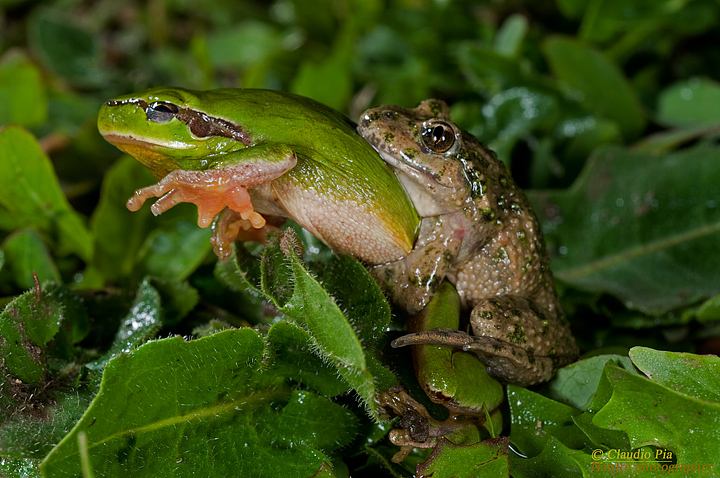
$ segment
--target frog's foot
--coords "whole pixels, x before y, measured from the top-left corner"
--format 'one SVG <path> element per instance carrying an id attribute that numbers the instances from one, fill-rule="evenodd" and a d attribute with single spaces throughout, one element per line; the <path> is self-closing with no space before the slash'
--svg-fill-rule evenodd
<path id="1" fill-rule="evenodd" d="M 242 215 L 244 219 L 248 219 L 254 228 L 264 227 L 265 221 L 261 215 L 254 211 L 247 191 L 247 187 L 262 183 L 264 179 L 257 183 L 257 178 L 246 176 L 244 182 L 236 173 L 237 166 L 231 166 L 222 169 L 202 171 L 176 170 L 170 173 L 157 184 L 138 190 L 133 197 L 128 200 L 127 207 L 132 211 L 138 211 L 146 200 L 152 197 L 161 197 L 153 205 L 151 209 L 154 215 L 161 214 L 181 202 L 188 202 L 196 204 L 198 208 L 198 225 L 203 228 L 210 225 L 214 217 L 226 206 Z"/>
<path id="2" fill-rule="evenodd" d="M 237 240 L 265 243 L 267 234 L 278 229 L 275 225 L 267 224 L 260 228 L 256 228 L 252 223 L 250 219 L 237 212 L 230 209 L 224 209 L 217 217 L 212 226 L 212 232 L 211 243 L 216 256 L 223 261 L 231 255 L 231 244 Z"/>
<path id="3" fill-rule="evenodd" d="M 395 414 L 402 417 L 398 423 L 403 429 L 394 429 L 389 432 L 390 441 L 401 448 L 392 458 L 393 463 L 401 463 L 414 448 L 433 448 L 440 438 L 470 425 L 475 426 L 474 422 L 465 422 L 457 421 L 452 417 L 445 421 L 438 421 L 431 417 L 424 406 L 411 397 L 402 387 L 394 387 L 378 396 L 378 403 L 382 407 L 391 409 Z"/>

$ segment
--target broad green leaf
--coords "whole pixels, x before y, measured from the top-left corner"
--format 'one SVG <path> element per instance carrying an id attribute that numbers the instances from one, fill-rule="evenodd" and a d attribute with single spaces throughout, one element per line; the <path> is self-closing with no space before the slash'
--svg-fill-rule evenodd
<path id="1" fill-rule="evenodd" d="M 520 387 L 509 385 L 507 390 L 512 422 L 510 439 L 515 448 L 524 455 L 532 457 L 540 454 L 550 436 L 553 436 L 570 448 L 576 449 L 583 448 L 588 441 L 584 434 L 579 430 L 572 420 L 573 416 L 580 415 L 580 411 L 566 405 Z"/>
<path id="2" fill-rule="evenodd" d="M 658 116 L 660 121 L 669 125 L 703 125 L 720 124 L 720 83 L 706 78 L 693 78 L 670 86 L 661 92 L 658 101 Z"/>
<path id="3" fill-rule="evenodd" d="M 121 354 L 133 350 L 154 337 L 161 327 L 161 319 L 162 311 L 159 292 L 145 279 L 140 285 L 131 308 L 121 323 L 110 348 L 104 355 L 86 366 L 92 370 L 102 371 L 111 359 Z"/>
<path id="4" fill-rule="evenodd" d="M 632 362 L 627 357 L 616 355 L 599 355 L 576 362 L 558 370 L 557 374 L 550 382 L 545 385 L 548 397 L 571 406 L 579 410 L 586 410 L 592 401 L 607 363 L 614 363 L 628 370 L 633 370 Z"/>
<path id="5" fill-rule="evenodd" d="M 92 242 L 90 233 L 78 214 L 72 209 L 60 188 L 50 161 L 30 134 L 19 127 L 0 128 L 0 204 L 14 219 L 18 228 L 31 227 L 56 239 L 61 247 L 74 253 L 84 260 L 88 260 L 92 253 Z"/>
<path id="6" fill-rule="evenodd" d="M 624 0 L 586 0 L 587 6 L 580 30 L 580 37 L 588 41 L 599 42 L 607 41 L 617 34 L 640 29 L 657 28 L 664 24 L 660 21 L 665 20 L 671 25 L 678 18 L 676 13 L 688 2 L 673 0 L 633 0 L 631 4 Z M 571 0 L 562 0 L 567 6 Z"/>
<path id="7" fill-rule="evenodd" d="M 133 213 L 125 207 L 126 202 L 135 190 L 155 181 L 150 172 L 135 159 L 125 156 L 111 167 L 104 179 L 100 199 L 90 222 L 95 242 L 95 252 L 91 262 L 91 268 L 105 280 L 113 280 L 130 276 L 134 268 L 138 253 L 152 225 L 153 216 L 147 207 Z"/>
<path id="8" fill-rule="evenodd" d="M 278 254 L 284 254 L 286 267 L 278 267 L 274 270 L 281 270 L 288 266 L 292 269 L 293 278 L 291 282 L 292 295 L 283 306 L 277 302 L 281 309 L 299 325 L 309 332 L 319 353 L 337 367 L 340 374 L 356 391 L 371 414 L 377 418 L 377 405 L 374 398 L 376 392 L 375 379 L 367 364 L 362 344 L 347 319 L 333 299 L 303 266 L 296 252 L 297 245 L 295 237 L 287 231 L 269 249 L 271 256 L 278 258 Z M 285 275 L 268 278 L 264 283 L 278 283 Z"/>
<path id="9" fill-rule="evenodd" d="M 518 53 L 528 29 L 528 21 L 525 16 L 518 14 L 514 14 L 507 18 L 503 23 L 497 33 L 494 44 L 494 50 L 500 54 L 507 57 L 515 57 Z"/>
<path id="10" fill-rule="evenodd" d="M 268 332 L 267 339 L 275 352 L 273 364 L 267 371 L 271 374 L 275 374 L 305 385 L 311 389 L 327 397 L 334 397 L 350 390 L 348 384 L 338 375 L 334 366 L 321 358 L 312 350 L 313 342 L 308 332 L 288 322 L 281 321 L 272 325 Z"/>
<path id="11" fill-rule="evenodd" d="M 16 52 L 11 52 L 0 58 L 0 125 L 12 123 L 24 126 L 35 126 L 44 122 L 47 117 L 48 105 L 45 88 L 39 71 L 25 56 Z"/>
<path id="12" fill-rule="evenodd" d="M 540 476 L 546 476 L 556 478 L 578 478 L 582 477 L 579 467 L 573 458 L 576 454 L 585 455 L 584 452 L 574 450 L 568 447 L 551 434 L 547 439 L 541 453 L 533 457 L 525 457 L 513 452 L 512 447 L 509 457 L 511 476 L 514 478 L 536 478 Z"/>
<path id="13" fill-rule="evenodd" d="M 272 301 L 284 313 L 289 321 L 305 330 L 309 335 L 313 349 L 318 356 L 332 364 L 340 375 L 355 391 L 372 416 L 378 418 L 374 395 L 398 383 L 397 379 L 375 356 L 374 345 L 389 322 L 389 312 L 385 300 L 365 270 L 350 258 L 334 259 L 320 272 L 323 285 L 306 269 L 299 256 L 299 245 L 293 229 L 287 229 L 278 235 L 272 236 L 269 245 L 263 252 L 260 268 L 245 248 L 238 248 L 233 259 L 218 264 L 216 272 L 223 282 L 240 291 L 256 291 Z M 348 311 L 346 316 L 342 310 Z"/>
<path id="14" fill-rule="evenodd" d="M 162 306 L 162 311 L 161 318 L 163 325 L 172 325 L 179 322 L 196 307 L 200 299 L 199 292 L 195 288 L 184 281 L 177 279 L 161 279 L 153 276 L 150 280 L 151 285 L 157 290 L 160 295 Z"/>
<path id="15" fill-rule="evenodd" d="M 649 446 L 671 451 L 675 454 L 679 465 L 700 464 L 716 464 L 720 459 L 720 441 L 715 424 L 720 420 L 720 403 L 707 400 L 704 391 L 696 387 L 685 390 L 676 390 L 660 382 L 634 374 L 613 366 L 607 366 L 606 375 L 613 389 L 612 398 L 596 415 L 593 421 L 599 427 L 624 431 L 628 435 L 632 449 Z M 668 360 L 674 363 L 670 366 L 678 369 L 677 356 Z M 697 397 L 692 393 L 699 390 L 704 397 Z M 680 380 L 684 384 L 688 384 L 693 379 Z M 678 382 L 674 377 L 670 382 L 675 386 Z M 717 389 L 719 384 L 713 383 L 712 388 Z M 641 350 L 637 353 L 644 355 Z M 687 367 L 683 364 L 680 368 Z"/>
<path id="16" fill-rule="evenodd" d="M 568 190 L 529 194 L 540 217 L 549 247 L 558 254 L 552 264 L 557 277 L 582 289 L 608 292 L 622 299 L 627 306 L 658 315 L 718 294 L 720 290 L 720 280 L 714 262 L 707 259 L 715 256 L 720 244 L 720 209 L 717 186 L 720 182 L 719 147 L 699 145 L 693 148 L 657 157 L 649 154 L 629 151 L 616 147 L 605 148 L 593 157 L 576 182 Z"/>
<path id="17" fill-rule="evenodd" d="M 164 223 L 162 228 L 156 228 L 148 236 L 138 253 L 139 267 L 143 275 L 150 275 L 167 279 L 175 279 L 184 280 L 196 269 L 211 249 L 210 240 L 211 228 L 199 228 L 193 221 L 179 220 L 168 223 Z"/>
<path id="18" fill-rule="evenodd" d="M 41 284 L 47 281 L 61 282 L 60 274 L 53 260 L 39 235 L 31 229 L 26 229 L 13 234 L 6 239 L 3 245 L 7 265 L 14 273 L 15 282 L 23 289 L 28 289 L 34 286 L 34 273 Z"/>
<path id="19" fill-rule="evenodd" d="M 644 347 L 634 347 L 630 352 L 630 357 L 637 368 L 655 382 L 676 391 L 713 403 L 720 403 L 720 358 L 714 355 L 700 355 L 685 353 L 659 351 Z"/>
<path id="20" fill-rule="evenodd" d="M 645 125 L 645 114 L 635 93 L 631 88 L 621 70 L 599 52 L 573 39 L 560 37 L 552 37 L 544 43 L 544 52 L 554 75 L 580 95 L 579 100 L 597 115 L 617 122 L 626 140 L 631 140 L 640 135 Z"/>
<path id="21" fill-rule="evenodd" d="M 271 437 L 275 446 L 294 448 L 310 447 L 318 449 L 327 449 L 331 450 L 348 443 L 357 431 L 358 420 L 352 412 L 338 405 L 334 404 L 327 399 L 312 392 L 295 390 L 287 404 L 279 413 L 269 407 L 257 416 L 259 433 Z"/>
<path id="22" fill-rule="evenodd" d="M 530 75 L 528 71 L 528 65 L 503 55 L 487 46 L 473 42 L 468 42 L 460 45 L 457 50 L 459 66 L 464 74 L 475 88 L 481 91 L 486 91 L 490 94 L 497 94 L 508 88 L 526 84 L 527 79 Z"/>
<path id="23" fill-rule="evenodd" d="M 418 465 L 416 478 L 468 478 L 480 476 L 490 478 L 498 478 L 507 477 L 509 472 L 508 459 L 508 442 L 507 438 L 485 440 L 472 445 L 456 445 L 442 437 L 426 462 Z"/>
<path id="24" fill-rule="evenodd" d="M 496 132 L 495 138 L 487 145 L 495 151 L 500 159 L 505 162 L 509 162 L 511 151 L 519 139 L 536 130 L 553 130 L 559 117 L 559 109 L 558 98 L 552 95 L 540 90 L 523 86 L 507 89 L 492 97 L 483 108 L 483 114 L 486 118 L 487 127 Z"/>
<path id="25" fill-rule="evenodd" d="M 330 461 L 322 450 L 331 451 L 350 442 L 354 436 L 356 424 L 342 407 L 310 392 L 294 392 L 276 378 L 265 376 L 263 370 L 266 343 L 255 331 L 248 329 L 232 329 L 189 342 L 177 337 L 151 342 L 133 351 L 118 356 L 109 362 L 104 373 L 100 392 L 74 430 L 50 453 L 41 466 L 43 476 L 58 478 L 81 474 L 77 436 L 82 432 L 87 437 L 89 461 L 96 476 L 124 476 L 144 477 L 167 476 L 266 476 L 309 477 Z M 268 429 L 280 429 L 292 434 L 284 437 L 284 444 L 278 442 Z M 311 404 L 310 409 L 323 408 L 324 414 L 312 413 L 300 406 L 304 396 Z M 321 435 L 331 429 L 333 434 L 329 444 Z M 297 429 L 298 420 L 305 423 L 305 429 Z M 171 392 L 173 400 L 166 399 Z"/>

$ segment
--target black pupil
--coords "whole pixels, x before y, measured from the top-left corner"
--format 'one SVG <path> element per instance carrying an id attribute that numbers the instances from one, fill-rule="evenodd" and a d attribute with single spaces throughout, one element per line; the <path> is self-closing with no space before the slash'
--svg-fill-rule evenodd
<path id="1" fill-rule="evenodd" d="M 448 126 L 440 124 L 442 125 L 436 125 L 428 129 L 423 133 L 423 137 L 425 145 L 434 152 L 438 152 L 440 153 L 448 151 L 454 143 L 454 134 L 452 129 Z"/>
<path id="2" fill-rule="evenodd" d="M 156 103 L 149 105 L 146 109 L 146 115 L 148 120 L 157 123 L 164 123 L 173 119 L 178 112 L 177 106 L 169 103 Z"/>

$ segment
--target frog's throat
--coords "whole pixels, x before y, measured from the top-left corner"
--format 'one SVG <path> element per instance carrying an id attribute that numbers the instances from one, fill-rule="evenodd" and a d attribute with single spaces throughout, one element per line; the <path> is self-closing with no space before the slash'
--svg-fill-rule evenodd
<path id="1" fill-rule="evenodd" d="M 161 144 L 114 134 L 109 134 L 104 136 L 106 140 L 125 153 L 135 158 L 150 170 L 156 178 L 161 179 L 174 170 L 181 169 L 180 165 L 164 154 L 157 149 L 163 147 Z"/>

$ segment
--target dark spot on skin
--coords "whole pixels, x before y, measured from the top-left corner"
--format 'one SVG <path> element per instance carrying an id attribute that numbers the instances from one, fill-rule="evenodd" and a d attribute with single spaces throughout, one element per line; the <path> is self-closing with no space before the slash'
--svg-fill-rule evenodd
<path id="1" fill-rule="evenodd" d="M 527 337 L 525 334 L 525 330 L 521 325 L 516 325 L 514 331 L 508 334 L 507 339 L 511 344 L 523 344 L 527 341 Z"/>
<path id="2" fill-rule="evenodd" d="M 490 321 L 494 320 L 494 314 L 490 311 L 482 311 L 477 314 L 479 318 L 483 320 Z"/>
<path id="3" fill-rule="evenodd" d="M 429 108 L 431 112 L 434 117 L 438 117 L 442 114 L 443 110 L 442 106 L 439 102 L 433 101 L 428 104 Z"/>
<path id="4" fill-rule="evenodd" d="M 390 132 L 385 132 L 383 136 L 383 138 L 384 142 L 388 144 L 388 145 L 393 143 L 394 141 L 394 134 Z"/>
<path id="5" fill-rule="evenodd" d="M 482 209 L 479 211 L 481 215 L 482 220 L 486 222 L 491 222 L 493 221 L 495 217 L 495 213 L 492 209 L 488 208 L 484 209 Z"/>
<path id="6" fill-rule="evenodd" d="M 418 151 L 412 148 L 407 148 L 402 151 L 402 155 L 409 159 L 414 159 L 417 155 Z"/>

